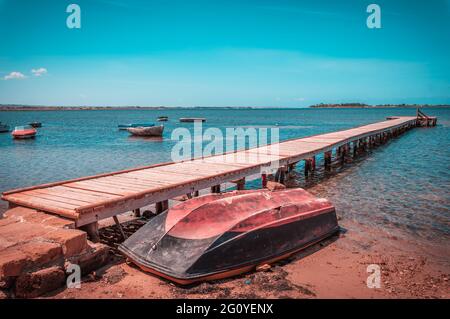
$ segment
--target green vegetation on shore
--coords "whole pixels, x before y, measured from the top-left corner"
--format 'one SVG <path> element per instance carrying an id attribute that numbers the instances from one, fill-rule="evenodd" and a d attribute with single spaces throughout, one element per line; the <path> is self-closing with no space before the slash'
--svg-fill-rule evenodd
<path id="1" fill-rule="evenodd" d="M 450 105 L 442 104 L 433 105 L 427 104 L 388 104 L 370 105 L 363 103 L 347 103 L 329 104 L 321 103 L 319 104 L 311 105 L 310 108 L 415 108 L 438 107 L 450 107 Z"/>

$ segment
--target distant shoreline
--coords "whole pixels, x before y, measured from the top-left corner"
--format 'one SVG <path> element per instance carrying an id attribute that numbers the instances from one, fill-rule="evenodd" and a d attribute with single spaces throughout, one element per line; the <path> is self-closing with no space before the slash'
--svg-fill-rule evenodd
<path id="1" fill-rule="evenodd" d="M 374 105 L 370 105 L 358 103 L 348 103 L 343 104 L 318 104 L 309 106 L 309 108 L 365 108 L 369 109 L 378 108 L 446 108 L 450 107 L 450 105 L 444 104 L 438 104 L 434 105 L 426 104 L 394 104 Z"/>
<path id="2" fill-rule="evenodd" d="M 294 107 L 272 106 L 265 107 L 253 106 L 227 106 L 223 107 L 211 106 L 192 106 L 194 107 L 170 106 L 50 106 L 28 105 L 12 105 L 0 104 L 0 111 L 69 111 L 92 110 L 152 110 L 191 109 L 244 109 L 251 110 L 272 109 L 276 108 L 283 109 L 299 109 L 322 108 L 347 109 L 350 108 L 354 109 L 357 108 L 373 109 L 382 108 L 450 108 L 450 105 L 440 104 L 435 105 L 401 104 L 371 105 L 356 103 L 355 104 L 349 103 L 347 104 L 318 104 L 305 107 Z"/>

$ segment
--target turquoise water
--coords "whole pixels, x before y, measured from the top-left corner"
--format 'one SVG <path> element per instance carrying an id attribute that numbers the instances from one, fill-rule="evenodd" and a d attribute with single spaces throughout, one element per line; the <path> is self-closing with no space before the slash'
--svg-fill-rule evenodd
<path id="1" fill-rule="evenodd" d="M 0 133 L 0 191 L 36 184 L 72 178 L 165 161 L 169 161 L 172 148 L 176 141 L 171 141 L 171 131 L 178 127 L 193 128 L 193 123 L 178 123 L 178 117 L 203 117 L 208 119 L 203 128 L 217 127 L 223 130 L 227 127 L 279 127 L 281 140 L 339 130 L 382 120 L 391 115 L 415 115 L 415 109 L 265 109 L 261 110 L 239 109 L 173 109 L 169 110 L 139 110 L 11 112 L 0 112 L 0 121 L 8 123 L 11 127 L 35 121 L 44 123 L 34 140 L 13 140 L 9 133 Z M 340 172 L 327 180 L 328 187 L 318 190 L 319 194 L 332 200 L 341 216 L 385 229 L 400 230 L 406 235 L 423 240 L 447 245 L 450 234 L 450 197 L 449 193 L 450 177 L 450 109 L 425 109 L 426 114 L 438 116 L 438 126 L 434 128 L 421 128 L 412 130 L 374 150 L 362 160 L 347 166 Z M 165 130 L 163 138 L 159 140 L 130 137 L 126 131 L 118 131 L 116 125 L 137 122 L 154 122 L 157 116 L 169 115 L 169 122 L 164 122 Z M 299 166 L 298 184 L 304 186 L 304 179 Z M 314 182 L 320 182 L 322 177 L 320 172 Z M 2 202 L 2 210 L 7 206 Z M 256 187 L 255 181 L 251 186 Z"/>

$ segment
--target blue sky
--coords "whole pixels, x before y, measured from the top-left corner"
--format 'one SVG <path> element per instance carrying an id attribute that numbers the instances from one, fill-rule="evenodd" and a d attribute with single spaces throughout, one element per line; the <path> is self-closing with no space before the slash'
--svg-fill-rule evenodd
<path id="1" fill-rule="evenodd" d="M 330 103 L 355 101 L 369 103 L 450 103 L 450 0 L 408 1 L 388 0 L 307 1 L 267 0 L 188 1 L 76 0 L 0 0 L 0 103 L 55 105 L 230 106 L 274 106 L 301 107 L 321 102 Z M 66 25 L 66 8 L 71 2 L 81 6 L 81 29 L 68 29 Z M 381 6 L 381 29 L 368 29 L 366 8 L 372 2 Z"/>

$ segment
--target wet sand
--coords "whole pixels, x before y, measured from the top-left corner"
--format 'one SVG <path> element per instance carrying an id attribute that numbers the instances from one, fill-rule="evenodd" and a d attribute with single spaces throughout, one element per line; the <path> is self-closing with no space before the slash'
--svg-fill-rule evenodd
<path id="1" fill-rule="evenodd" d="M 143 272 L 117 255 L 112 254 L 111 263 L 105 267 L 84 278 L 80 289 L 62 289 L 47 295 L 47 298 L 425 298 L 450 298 L 449 276 L 450 272 L 449 258 L 445 252 L 437 251 L 431 247 L 421 246 L 351 221 L 340 220 L 342 232 L 287 259 L 272 265 L 266 269 L 223 280 L 192 285 L 183 287 Z M 366 282 L 368 275 L 366 267 L 371 264 L 378 264 L 381 269 L 381 288 L 368 288 Z M 112 226 L 103 230 L 103 238 L 120 239 L 116 227 Z M 130 222 L 125 225 L 126 232 L 132 232 L 144 222 Z"/>

